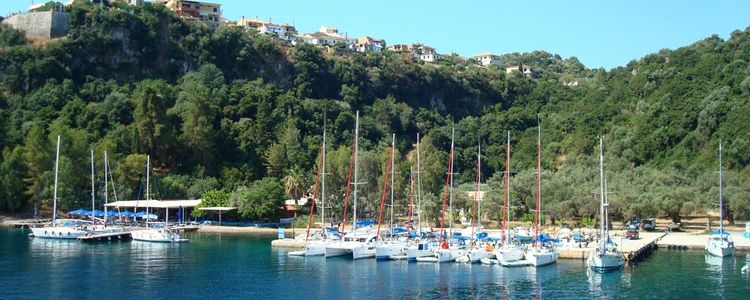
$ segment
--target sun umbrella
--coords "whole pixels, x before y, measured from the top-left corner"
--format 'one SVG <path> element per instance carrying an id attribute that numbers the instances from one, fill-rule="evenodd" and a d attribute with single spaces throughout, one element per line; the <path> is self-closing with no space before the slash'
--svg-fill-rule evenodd
<path id="1" fill-rule="evenodd" d="M 89 213 L 90 212 L 84 209 L 79 209 L 77 210 L 71 211 L 67 214 L 74 215 L 88 215 Z"/>

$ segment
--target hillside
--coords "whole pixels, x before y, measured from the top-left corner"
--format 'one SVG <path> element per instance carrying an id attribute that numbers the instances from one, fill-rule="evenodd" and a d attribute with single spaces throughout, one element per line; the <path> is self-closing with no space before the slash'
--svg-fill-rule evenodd
<path id="1" fill-rule="evenodd" d="M 495 219 L 501 191 L 499 170 L 504 170 L 504 146 L 507 129 L 511 132 L 513 183 L 512 200 L 525 203 L 515 210 L 515 218 L 520 218 L 532 204 L 537 122 L 541 119 L 543 150 L 543 193 L 551 220 L 579 218 L 597 213 L 591 193 L 597 189 L 596 154 L 599 134 L 604 136 L 610 199 L 616 217 L 667 215 L 678 221 L 680 215 L 711 210 L 717 197 L 718 141 L 723 140 L 726 173 L 726 194 L 732 218 L 750 218 L 750 142 L 747 134 L 750 130 L 750 29 L 735 31 L 727 41 L 714 36 L 675 50 L 663 50 L 611 70 L 588 69 L 574 58 L 565 59 L 543 51 L 502 55 L 505 64 L 530 64 L 539 75 L 532 79 L 495 67 L 483 68 L 451 58 L 431 65 L 397 53 L 330 55 L 310 45 L 287 46 L 269 37 L 245 33 L 237 28 L 222 26 L 214 31 L 199 23 L 183 21 L 161 6 L 148 5 L 128 11 L 90 6 L 84 3 L 71 6 L 72 27 L 69 36 L 44 45 L 28 45 L 14 30 L 4 27 L 0 33 L 0 203 L 0 212 L 30 211 L 36 203 L 48 203 L 55 136 L 63 135 L 60 195 L 63 209 L 75 209 L 90 201 L 90 174 L 89 148 L 96 150 L 98 170 L 102 170 L 102 152 L 107 149 L 120 198 L 137 198 L 146 154 L 150 154 L 156 167 L 155 192 L 158 198 L 200 197 L 212 189 L 222 190 L 216 201 L 232 201 L 242 207 L 240 214 L 247 219 L 274 215 L 278 212 L 255 209 L 266 195 L 298 195 L 313 183 L 324 125 L 329 138 L 327 188 L 337 214 L 342 206 L 351 152 L 355 111 L 360 110 L 362 131 L 360 163 L 363 209 L 372 211 L 379 196 L 390 133 L 396 133 L 398 147 L 396 189 L 400 204 L 407 200 L 409 168 L 418 132 L 422 135 L 422 186 L 425 215 L 435 218 L 440 208 L 452 126 L 456 131 L 456 180 L 459 190 L 473 190 L 477 144 L 481 142 L 484 161 L 481 178 L 488 178 L 485 217 Z M 457 192 L 456 205 L 467 208 L 469 199 Z M 580 82 L 575 88 L 563 85 L 572 79 Z"/>

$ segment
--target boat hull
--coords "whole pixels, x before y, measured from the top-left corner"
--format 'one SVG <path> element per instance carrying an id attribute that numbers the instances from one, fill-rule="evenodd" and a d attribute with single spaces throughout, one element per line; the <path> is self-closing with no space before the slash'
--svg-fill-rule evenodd
<path id="1" fill-rule="evenodd" d="M 483 258 L 492 258 L 493 254 L 492 252 L 488 251 L 485 249 L 471 249 L 468 254 L 469 262 L 472 263 L 480 263 Z"/>
<path id="2" fill-rule="evenodd" d="M 559 257 L 558 253 L 554 251 L 544 250 L 532 250 L 525 254 L 525 259 L 530 262 L 532 266 L 539 267 L 549 265 L 556 263 Z"/>
<path id="3" fill-rule="evenodd" d="M 438 249 L 436 244 L 432 245 L 428 243 L 423 243 L 417 245 L 411 246 L 407 248 L 407 259 L 410 261 L 417 261 L 417 258 L 422 257 L 435 257 L 435 249 Z"/>
<path id="4" fill-rule="evenodd" d="M 375 256 L 377 260 L 390 260 L 395 258 L 399 258 L 407 254 L 404 245 L 396 243 L 392 244 L 381 244 L 376 247 L 376 254 Z"/>
<path id="5" fill-rule="evenodd" d="M 736 250 L 735 247 L 731 244 L 725 242 L 723 243 L 712 240 L 706 247 L 707 252 L 711 255 L 721 257 L 733 256 Z"/>
<path id="6" fill-rule="evenodd" d="M 67 227 L 43 227 L 39 228 L 31 228 L 32 233 L 34 237 L 42 238 L 59 239 L 76 239 L 81 236 L 85 235 L 87 232 L 79 229 Z"/>
<path id="7" fill-rule="evenodd" d="M 497 258 L 499 261 L 510 262 L 521 260 L 524 258 L 524 250 L 519 247 L 509 247 L 505 248 L 501 248 L 495 253 Z"/>
<path id="8" fill-rule="evenodd" d="M 154 229 L 145 229 L 131 232 L 131 236 L 133 240 L 138 241 L 146 242 L 165 243 L 169 243 L 186 242 L 186 239 L 182 239 L 178 233 L 169 231 Z"/>
<path id="9" fill-rule="evenodd" d="M 375 245 L 367 243 L 352 249 L 352 258 L 356 260 L 358 259 L 373 258 L 375 257 L 376 253 L 376 249 Z"/>
<path id="10" fill-rule="evenodd" d="M 305 247 L 304 252 L 304 256 L 325 256 L 327 243 L 310 243 Z"/>
<path id="11" fill-rule="evenodd" d="M 587 260 L 587 263 L 590 268 L 597 271 L 605 271 L 616 270 L 622 268 L 624 264 L 624 260 L 620 254 L 610 253 L 604 254 L 600 254 L 597 252 L 592 252 Z"/>

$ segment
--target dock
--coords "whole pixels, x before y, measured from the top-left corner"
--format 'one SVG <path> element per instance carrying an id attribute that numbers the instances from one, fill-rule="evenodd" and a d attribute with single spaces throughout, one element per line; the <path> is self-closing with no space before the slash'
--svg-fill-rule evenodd
<path id="1" fill-rule="evenodd" d="M 300 249 L 305 247 L 305 240 L 299 240 L 288 238 L 290 239 L 278 239 L 274 240 L 271 242 L 271 246 L 275 248 L 298 248 Z"/>
<path id="2" fill-rule="evenodd" d="M 700 250 L 704 249 L 709 240 L 710 235 L 700 233 L 673 232 L 665 235 L 662 239 L 657 242 L 657 247 L 664 248 L 671 250 Z M 742 237 L 741 233 L 732 232 L 732 239 L 734 242 L 736 249 L 740 251 L 750 251 L 750 239 Z"/>
<path id="3" fill-rule="evenodd" d="M 124 232 L 106 233 L 80 236 L 76 239 L 85 242 L 100 242 L 121 241 L 128 241 L 132 240 L 131 233 L 127 231 L 122 231 Z"/>
<path id="4" fill-rule="evenodd" d="M 51 219 L 24 219 L 26 220 L 21 220 L 13 221 L 6 223 L 10 226 L 14 228 L 29 228 L 42 226 L 47 225 L 51 222 Z"/>
<path id="5" fill-rule="evenodd" d="M 634 240 L 622 238 L 619 242 L 619 249 L 626 261 L 638 261 L 652 253 L 657 247 L 657 242 L 667 234 L 663 232 L 640 232 L 639 238 Z"/>

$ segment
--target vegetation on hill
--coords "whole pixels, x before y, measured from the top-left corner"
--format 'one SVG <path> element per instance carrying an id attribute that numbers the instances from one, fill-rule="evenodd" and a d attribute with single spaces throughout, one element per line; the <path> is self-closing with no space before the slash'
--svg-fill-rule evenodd
<path id="1" fill-rule="evenodd" d="M 181 20 L 163 6 L 147 4 L 139 8 L 117 9 L 81 3 L 72 5 L 70 36 L 41 46 L 27 44 L 14 29 L 0 27 L 0 212 L 29 212 L 38 203 L 49 207 L 55 137 L 62 135 L 60 197 L 62 210 L 85 207 L 90 203 L 89 148 L 97 153 L 97 182 L 102 181 L 102 151 L 108 151 L 120 200 L 142 197 L 141 185 L 146 153 L 153 159 L 153 198 L 198 198 L 206 194 L 213 205 L 239 205 L 239 216 L 250 219 L 276 216 L 283 198 L 305 194 L 313 183 L 324 129 L 328 136 L 326 197 L 340 220 L 349 168 L 356 110 L 361 115 L 360 164 L 360 210 L 374 212 L 380 195 L 391 133 L 397 135 L 396 176 L 397 213 L 405 213 L 417 133 L 421 133 L 422 197 L 424 216 L 436 221 L 441 203 L 452 127 L 456 132 L 456 214 L 471 207 L 466 191 L 474 190 L 477 144 L 482 143 L 485 218 L 498 219 L 506 132 L 511 131 L 513 219 L 519 219 L 533 208 L 537 121 L 541 119 L 543 150 L 543 194 L 547 219 L 554 222 L 597 214 L 597 136 L 604 136 L 611 209 L 616 218 L 668 216 L 676 220 L 689 213 L 712 211 L 718 201 L 718 140 L 724 141 L 725 193 L 731 218 L 750 218 L 750 120 L 750 30 L 735 31 L 727 41 L 714 36 L 676 50 L 663 50 L 612 70 L 588 69 L 574 58 L 565 59 L 542 51 L 502 56 L 506 64 L 530 64 L 539 75 L 532 79 L 497 67 L 483 68 L 451 57 L 432 65 L 395 52 L 331 55 L 311 45 L 288 46 L 277 40 L 224 25 L 213 31 L 201 23 Z M 565 86 L 576 79 L 579 86 Z"/>

